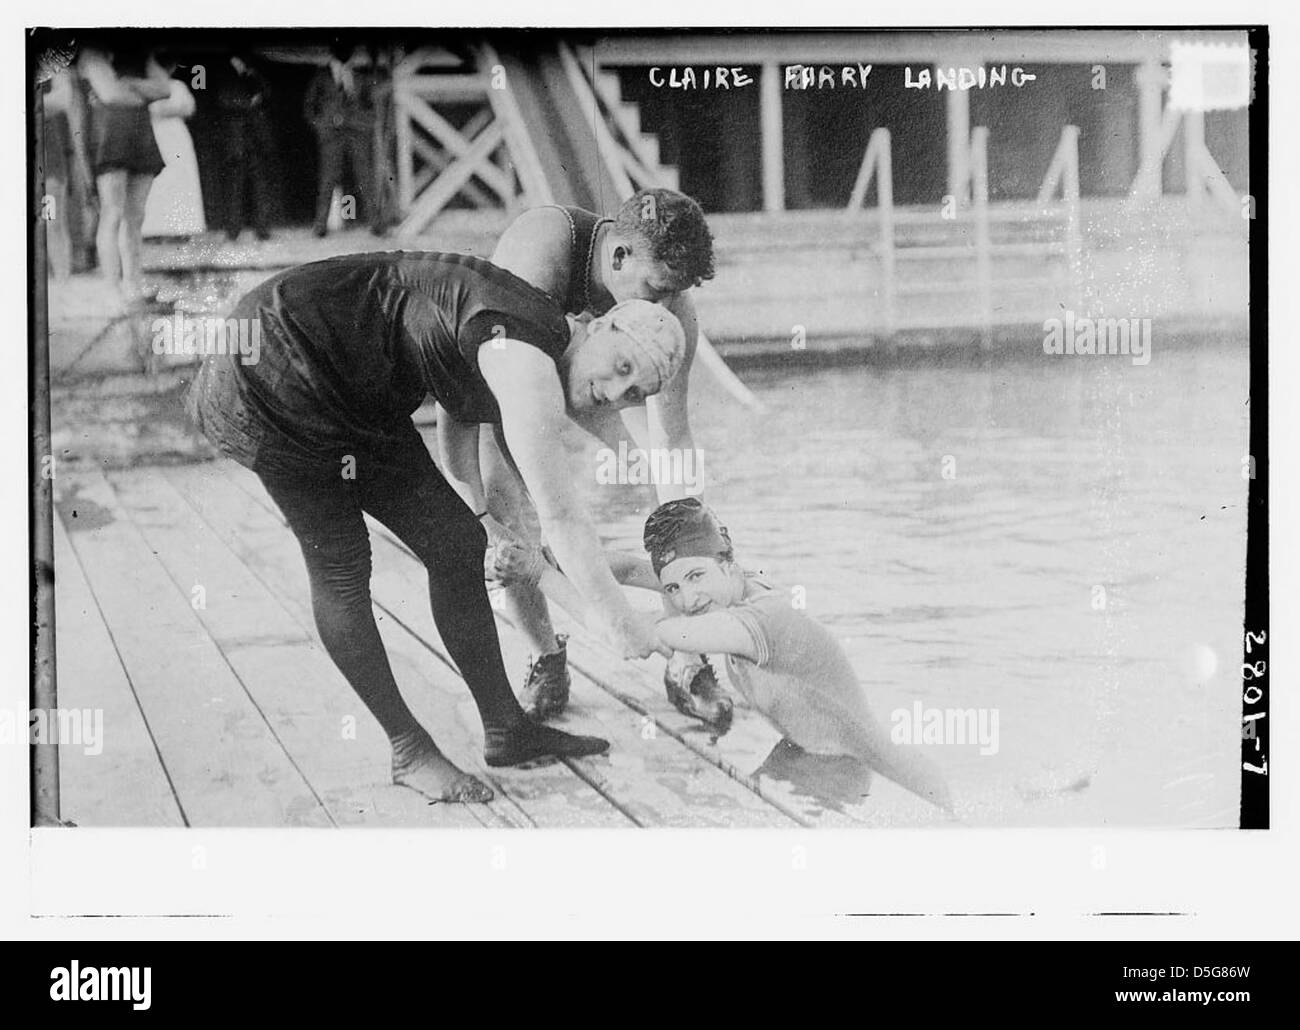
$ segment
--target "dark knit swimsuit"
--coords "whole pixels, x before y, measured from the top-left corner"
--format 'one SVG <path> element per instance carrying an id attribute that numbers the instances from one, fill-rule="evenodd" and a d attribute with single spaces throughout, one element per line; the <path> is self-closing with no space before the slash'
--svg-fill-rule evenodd
<path id="1" fill-rule="evenodd" d="M 479 345 L 501 336 L 529 343 L 556 361 L 569 343 L 568 326 L 560 306 L 539 289 L 483 260 L 455 254 L 393 252 L 349 255 L 303 265 L 275 276 L 243 297 L 229 318 L 256 320 L 261 342 L 257 362 L 246 364 L 237 353 L 207 357 L 188 398 L 192 417 L 224 454 L 259 472 L 293 476 L 336 473 L 342 456 L 363 453 L 382 459 L 421 444 L 410 417 L 430 393 L 460 422 L 499 423 L 502 415 L 477 366 Z"/>
<path id="2" fill-rule="evenodd" d="M 431 253 L 383 253 L 344 256 L 294 268 L 270 279 L 240 300 L 230 318 L 249 320 L 239 333 L 260 332 L 257 361 L 245 364 L 240 352 L 208 355 L 187 399 L 191 415 L 221 452 L 256 471 L 299 543 L 308 570 L 315 623 L 325 650 L 403 755 L 427 747 L 427 735 L 408 708 L 396 684 L 374 616 L 370 590 L 372 562 L 366 514 L 386 525 L 427 568 L 430 605 L 440 637 L 474 697 L 484 726 L 488 762 L 506 765 L 542 753 L 594 754 L 605 742 L 576 740 L 546 727 L 518 731 L 526 722 L 503 666 L 496 626 L 483 579 L 485 529 L 435 465 L 410 416 L 430 393 L 459 421 L 500 422 L 500 408 L 478 369 L 478 348 L 498 336 L 524 341 L 557 361 L 568 344 L 568 326 L 560 304 L 519 278 L 473 257 Z"/>
<path id="3" fill-rule="evenodd" d="M 569 263 L 568 287 L 565 297 L 555 297 L 563 306 L 566 313 L 577 315 L 591 309 L 588 275 L 596 234 L 602 224 L 612 223 L 612 219 L 602 217 L 593 212 L 577 207 L 551 205 L 564 213 L 568 217 L 571 243 Z M 592 311 L 594 315 L 601 315 L 604 311 Z"/>

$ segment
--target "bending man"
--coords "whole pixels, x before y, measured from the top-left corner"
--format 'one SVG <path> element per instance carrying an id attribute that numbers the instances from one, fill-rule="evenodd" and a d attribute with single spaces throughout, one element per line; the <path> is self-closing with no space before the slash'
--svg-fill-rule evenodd
<path id="1" fill-rule="evenodd" d="M 525 282 L 481 260 L 459 255 L 399 252 L 343 256 L 294 268 L 268 280 L 241 300 L 232 315 L 260 334 L 260 347 L 208 356 L 188 397 L 192 416 L 222 452 L 257 473 L 299 542 L 307 565 L 316 627 L 330 656 L 390 737 L 394 780 L 439 801 L 486 801 L 491 789 L 447 761 L 399 694 L 373 615 L 369 587 L 371 564 L 365 512 L 387 525 L 426 565 L 433 614 L 442 639 L 473 695 L 484 725 L 488 765 L 514 765 L 543 755 L 582 756 L 606 751 L 608 742 L 535 725 L 525 718 L 506 677 L 483 575 L 485 510 L 468 508 L 436 468 L 410 417 L 428 392 L 462 424 L 497 423 L 532 497 L 548 540 L 576 586 L 605 618 L 604 633 L 630 658 L 654 652 L 653 618 L 632 612 L 603 559 L 594 527 L 574 494 L 571 473 L 557 443 L 565 420 L 601 406 L 620 408 L 660 389 L 680 365 L 685 348 L 681 327 L 664 309 L 641 301 L 617 307 L 600 324 L 570 326 L 558 304 Z"/>
<path id="2" fill-rule="evenodd" d="M 575 419 L 616 453 L 626 433 L 636 447 L 692 457 L 692 468 L 700 468 L 688 419 L 687 388 L 699 331 L 689 289 L 714 276 L 712 237 L 698 203 L 683 194 L 668 189 L 644 189 L 627 199 L 613 220 L 576 207 L 547 206 L 526 210 L 502 234 L 491 260 L 559 301 L 568 314 L 594 317 L 631 298 L 661 304 L 679 320 L 686 338 L 682 367 L 659 392 L 628 408 L 600 405 Z M 506 609 L 523 632 L 534 655 L 521 696 L 525 711 L 539 721 L 561 713 L 567 703 L 570 683 L 563 637 L 556 636 L 543 593 L 527 582 L 515 581 L 505 584 Z M 491 544 L 502 538 L 536 540 L 529 499 L 495 439 L 485 439 L 479 456 L 490 520 L 486 524 Z M 671 700 L 684 712 L 711 721 L 730 720 L 730 703 L 711 674 L 697 674 L 708 664 L 692 657 L 684 663 L 674 658 L 666 675 Z M 443 467 L 456 485 L 461 467 L 451 456 L 468 454 L 459 425 L 439 412 L 439 440 Z M 658 503 L 702 492 L 702 483 L 656 482 Z"/>

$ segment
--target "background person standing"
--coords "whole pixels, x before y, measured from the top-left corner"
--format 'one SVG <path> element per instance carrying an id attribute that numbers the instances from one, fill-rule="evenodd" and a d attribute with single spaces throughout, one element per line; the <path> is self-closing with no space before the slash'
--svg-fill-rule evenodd
<path id="1" fill-rule="evenodd" d="M 315 235 L 326 236 L 334 189 L 343 187 L 345 162 L 350 166 L 355 192 L 369 219 L 372 231 L 377 235 L 383 234 L 382 211 L 374 180 L 374 116 L 370 78 L 356 69 L 350 45 L 333 45 L 328 66 L 319 70 L 309 85 L 304 102 L 304 115 L 316 132 L 319 158 L 317 199 L 314 226 Z"/>
<path id="2" fill-rule="evenodd" d="M 270 161 L 273 139 L 267 113 L 268 85 L 246 54 L 231 55 L 217 85 L 216 98 L 220 113 L 224 191 L 224 221 L 228 239 L 236 240 L 244 227 L 245 188 L 251 184 L 253 229 L 259 241 L 269 239 L 270 189 Z"/>
<path id="3" fill-rule="evenodd" d="M 153 183 L 147 202 L 142 232 L 145 237 L 172 236 L 192 236 L 202 234 L 206 227 L 198 165 L 193 143 L 185 122 L 195 114 L 196 101 L 186 83 L 171 77 L 168 98 L 152 102 L 149 107 L 156 142 L 167 165 Z M 170 76 L 175 76 L 176 62 L 160 55 L 159 63 Z"/>
<path id="4" fill-rule="evenodd" d="M 100 208 L 96 244 L 99 266 L 106 283 L 118 293 L 123 307 L 135 307 L 152 299 L 145 293 L 141 260 L 142 234 L 146 202 L 155 177 L 166 166 L 156 142 L 147 104 L 170 96 L 170 79 L 147 48 L 121 46 L 113 50 L 88 46 L 80 55 L 77 67 L 90 86 L 92 135 L 91 160 L 97 186 Z"/>

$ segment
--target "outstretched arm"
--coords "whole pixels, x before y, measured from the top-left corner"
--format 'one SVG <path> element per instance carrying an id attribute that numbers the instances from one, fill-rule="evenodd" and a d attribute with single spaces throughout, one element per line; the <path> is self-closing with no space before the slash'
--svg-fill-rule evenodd
<path id="1" fill-rule="evenodd" d="M 637 410 L 646 426 L 645 436 L 637 439 L 648 438 L 648 447 L 682 455 L 691 455 L 692 482 L 655 484 L 659 503 L 703 494 L 702 458 L 696 450 L 688 414 L 688 395 L 690 375 L 698 343 L 698 319 L 689 293 L 681 293 L 665 305 L 678 319 L 684 331 L 686 344 L 685 356 L 679 371 L 659 393 L 648 398 L 642 414 L 639 409 L 629 409 L 625 414 Z M 629 421 L 629 430 L 636 432 Z"/>
<path id="2" fill-rule="evenodd" d="M 696 654 L 728 654 L 754 661 L 758 658 L 751 636 L 739 620 L 724 611 L 693 616 L 665 618 L 656 624 L 658 641 L 664 646 L 674 650 Z"/>
<path id="3" fill-rule="evenodd" d="M 608 568 L 594 526 L 574 487 L 572 472 L 560 444 L 566 420 L 563 392 L 553 363 L 543 352 L 519 340 L 497 339 L 483 343 L 478 352 L 479 370 L 498 401 L 507 445 L 536 506 L 542 531 L 581 596 L 622 645 L 625 655 L 644 657 L 658 648 L 646 619 L 631 609 Z"/>

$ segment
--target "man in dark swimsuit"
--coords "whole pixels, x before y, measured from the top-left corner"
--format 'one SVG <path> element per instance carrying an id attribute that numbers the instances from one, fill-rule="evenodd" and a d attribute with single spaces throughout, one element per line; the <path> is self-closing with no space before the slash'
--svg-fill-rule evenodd
<path id="1" fill-rule="evenodd" d="M 542 755 L 583 756 L 607 750 L 607 741 L 570 735 L 527 721 L 506 677 L 482 571 L 486 542 L 482 508 L 470 509 L 436 468 L 410 417 L 429 393 L 461 423 L 499 423 L 513 460 L 534 498 L 548 539 L 579 591 L 607 617 L 605 635 L 630 658 L 655 652 L 652 617 L 632 612 L 605 564 L 594 528 L 576 497 L 566 457 L 555 449 L 566 417 L 605 406 L 614 411 L 659 390 L 680 365 L 685 345 L 680 324 L 660 307 L 639 301 L 613 309 L 601 324 L 569 326 L 559 305 L 547 295 L 485 261 L 461 255 L 398 252 L 343 256 L 294 268 L 270 279 L 239 301 L 232 318 L 255 320 L 262 339 L 252 362 L 238 351 L 207 357 L 188 398 L 191 415 L 222 452 L 257 473 L 299 541 L 309 572 L 315 621 L 326 650 L 391 738 L 394 780 L 439 801 L 485 801 L 491 789 L 449 763 L 403 703 L 370 608 L 370 544 L 363 512 L 386 524 L 427 565 L 432 609 L 441 638 L 472 692 L 484 724 L 488 765 L 513 765 Z"/>
<path id="2" fill-rule="evenodd" d="M 652 399 L 617 412 L 602 409 L 579 418 L 578 422 L 617 454 L 620 441 L 630 435 L 633 447 L 692 456 L 694 469 L 699 467 L 687 409 L 689 376 L 698 341 L 698 325 L 689 290 L 713 276 L 712 236 L 697 202 L 670 189 L 654 188 L 639 191 L 622 204 L 615 218 L 605 218 L 581 208 L 549 206 L 526 210 L 502 233 L 491 260 L 555 298 L 570 315 L 600 316 L 618 302 L 633 298 L 659 303 L 678 318 L 685 332 L 686 352 L 680 373 Z M 534 586 L 520 581 L 505 583 L 506 607 L 534 654 L 520 699 L 529 716 L 542 721 L 560 713 L 568 702 L 569 683 L 564 638 L 556 636 L 543 594 Z M 486 489 L 489 541 L 537 538 L 519 478 L 492 439 L 481 450 L 481 472 Z M 681 711 L 722 728 L 730 723 L 731 704 L 705 661 L 674 655 L 664 678 L 672 701 Z M 699 492 L 702 484 L 656 483 L 657 504 Z M 444 465 L 460 427 L 440 412 L 439 436 Z M 456 483 L 455 468 L 448 475 Z"/>

